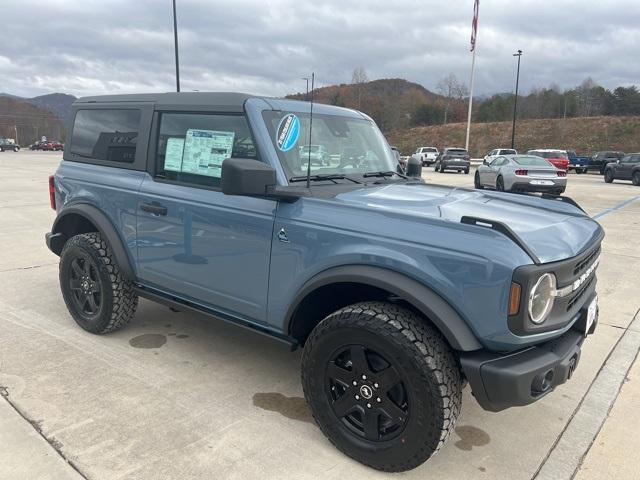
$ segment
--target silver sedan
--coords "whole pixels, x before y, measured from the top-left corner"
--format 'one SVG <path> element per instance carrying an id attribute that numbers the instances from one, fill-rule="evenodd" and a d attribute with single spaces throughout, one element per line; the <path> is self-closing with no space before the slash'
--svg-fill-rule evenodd
<path id="1" fill-rule="evenodd" d="M 544 158 L 530 155 L 504 155 L 493 159 L 490 163 L 479 166 L 475 174 L 474 181 L 475 188 L 480 189 L 487 187 L 493 188 L 499 191 L 522 192 L 535 192 L 550 193 L 559 195 L 565 192 L 567 179 L 566 172 L 557 168 Z"/>

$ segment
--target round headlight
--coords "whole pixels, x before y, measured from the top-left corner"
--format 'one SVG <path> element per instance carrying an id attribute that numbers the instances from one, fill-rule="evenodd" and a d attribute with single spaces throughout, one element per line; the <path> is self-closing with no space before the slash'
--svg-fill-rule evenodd
<path id="1" fill-rule="evenodd" d="M 556 286 L 556 279 L 554 275 L 550 273 L 544 273 L 538 280 L 532 289 L 529 295 L 528 311 L 531 321 L 536 324 L 540 324 L 546 319 L 552 308 L 554 303 Z"/>

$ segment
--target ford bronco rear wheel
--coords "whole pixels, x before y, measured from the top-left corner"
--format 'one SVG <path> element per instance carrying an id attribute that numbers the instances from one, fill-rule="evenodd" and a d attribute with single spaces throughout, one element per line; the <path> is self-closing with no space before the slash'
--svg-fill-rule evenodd
<path id="1" fill-rule="evenodd" d="M 302 361 L 302 380 L 305 397 L 321 430 L 335 446 L 347 455 L 362 463 L 379 470 L 397 472 L 415 468 L 440 449 L 453 429 L 461 404 L 461 375 L 451 352 L 440 334 L 412 311 L 393 304 L 381 302 L 366 302 L 352 305 L 334 312 L 317 325 L 307 340 Z"/>
<path id="2" fill-rule="evenodd" d="M 85 233 L 73 237 L 66 242 L 60 257 L 59 279 L 64 299 L 69 311 L 79 326 L 92 333 L 103 334 L 119 329 L 129 322 L 134 315 L 137 307 L 138 299 L 134 292 L 132 283 L 124 279 L 108 245 L 98 233 Z"/>

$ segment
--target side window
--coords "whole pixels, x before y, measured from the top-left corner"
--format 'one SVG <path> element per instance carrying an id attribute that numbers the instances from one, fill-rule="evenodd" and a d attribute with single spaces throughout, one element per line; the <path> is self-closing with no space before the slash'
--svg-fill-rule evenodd
<path id="1" fill-rule="evenodd" d="M 78 110 L 75 117 L 70 147 L 71 153 L 85 158 L 122 163 L 134 163 L 141 115 L 139 109 L 93 109 L 91 110 Z"/>
<path id="2" fill-rule="evenodd" d="M 631 163 L 637 164 L 640 163 L 640 154 L 634 154 L 631 159 Z"/>
<path id="3" fill-rule="evenodd" d="M 620 163 L 631 163 L 632 161 L 632 156 L 630 155 L 625 155 L 620 161 Z"/>
<path id="4" fill-rule="evenodd" d="M 156 177 L 183 183 L 215 187 L 220 186 L 221 168 L 222 162 L 227 158 L 243 158 L 258 159 L 257 150 L 246 119 L 243 115 L 205 114 L 187 113 L 161 113 L 160 118 L 160 125 L 156 158 Z"/>

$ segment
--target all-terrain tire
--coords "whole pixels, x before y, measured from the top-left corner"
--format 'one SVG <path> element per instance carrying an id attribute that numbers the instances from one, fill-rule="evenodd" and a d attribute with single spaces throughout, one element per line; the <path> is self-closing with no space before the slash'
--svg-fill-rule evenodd
<path id="1" fill-rule="evenodd" d="M 133 283 L 124 278 L 109 246 L 99 233 L 83 233 L 70 238 L 66 243 L 60 255 L 59 277 L 62 293 L 69 312 L 80 327 L 92 333 L 99 334 L 105 334 L 119 329 L 126 325 L 134 316 L 138 305 L 138 297 L 135 293 Z M 92 313 L 87 313 L 84 306 L 80 306 L 80 301 L 76 295 L 79 289 L 77 285 L 84 285 L 84 277 L 89 285 L 93 285 L 99 291 L 94 294 L 96 311 Z M 83 268 L 86 264 L 88 274 L 81 273 L 79 282 L 77 271 L 79 265 Z"/>
<path id="2" fill-rule="evenodd" d="M 452 431 L 460 411 L 462 395 L 462 382 L 461 373 L 451 351 L 440 333 L 415 312 L 395 304 L 384 302 L 364 302 L 351 305 L 334 312 L 319 323 L 307 339 L 302 360 L 302 381 L 304 393 L 317 423 L 325 435 L 337 448 L 348 456 L 375 469 L 392 472 L 406 471 L 419 466 L 442 447 Z M 334 372 L 338 363 L 333 357 L 344 349 L 350 359 L 350 370 L 339 369 L 344 380 L 337 387 L 349 402 L 359 401 L 350 415 L 339 416 L 336 411 L 337 402 L 343 400 L 342 396 L 336 399 L 336 383 L 331 388 L 328 376 Z M 385 422 L 399 420 L 384 416 L 386 404 L 393 412 L 393 393 L 405 388 L 406 417 L 400 417 L 398 429 L 391 438 L 384 438 Z M 364 426 L 370 412 L 376 412 L 375 427 L 381 429 L 374 440 L 354 430 L 359 415 Z M 351 349 L 363 348 L 367 374 L 362 374 L 362 361 L 355 361 Z M 382 357 L 388 365 L 379 371 L 372 366 Z M 358 400 L 358 392 L 371 394 L 370 406 L 364 399 Z M 387 380 L 390 367 L 397 376 L 396 384 Z"/>

